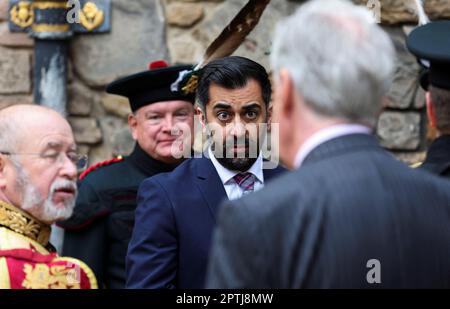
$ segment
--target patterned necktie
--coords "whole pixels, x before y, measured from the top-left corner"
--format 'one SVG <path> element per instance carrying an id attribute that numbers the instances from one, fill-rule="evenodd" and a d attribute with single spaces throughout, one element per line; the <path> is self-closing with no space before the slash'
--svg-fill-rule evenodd
<path id="1" fill-rule="evenodd" d="M 244 173 L 240 173 L 234 176 L 234 180 L 239 186 L 242 190 L 243 191 L 243 195 L 250 193 L 254 191 L 255 178 L 257 178 L 252 173 L 246 172 Z"/>

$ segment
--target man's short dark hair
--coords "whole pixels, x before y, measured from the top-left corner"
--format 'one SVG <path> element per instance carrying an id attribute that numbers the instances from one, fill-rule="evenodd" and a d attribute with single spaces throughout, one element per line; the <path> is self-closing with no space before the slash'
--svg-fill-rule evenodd
<path id="1" fill-rule="evenodd" d="M 443 133 L 450 133 L 450 90 L 444 89 L 430 85 L 429 90 L 431 94 L 431 99 L 434 107 L 436 119 L 436 126 L 437 130 Z"/>
<path id="2" fill-rule="evenodd" d="M 237 89 L 245 87 L 248 81 L 252 79 L 256 80 L 259 84 L 262 90 L 262 97 L 267 107 L 269 105 L 271 98 L 271 84 L 267 73 L 264 67 L 257 63 L 247 58 L 236 56 L 230 56 L 212 61 L 205 66 L 202 70 L 197 91 L 197 99 L 202 109 L 204 109 L 209 100 L 209 90 L 211 83 L 227 89 Z"/>

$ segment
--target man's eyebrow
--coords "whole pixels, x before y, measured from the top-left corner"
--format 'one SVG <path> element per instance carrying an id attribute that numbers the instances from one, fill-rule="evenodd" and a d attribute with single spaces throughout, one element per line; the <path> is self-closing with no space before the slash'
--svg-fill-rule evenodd
<path id="1" fill-rule="evenodd" d="M 46 144 L 45 149 L 59 149 L 63 147 L 62 143 L 58 142 L 51 141 Z"/>
<path id="2" fill-rule="evenodd" d="M 145 117 L 148 117 L 150 115 L 158 115 L 161 113 L 157 111 L 146 111 L 144 114 Z"/>
<path id="3" fill-rule="evenodd" d="M 51 141 L 47 143 L 44 149 L 44 150 L 53 149 L 59 150 L 63 148 L 63 144 L 64 143 Z M 67 149 L 70 151 L 76 151 L 77 149 L 76 145 L 72 145 Z"/>
<path id="4" fill-rule="evenodd" d="M 220 102 L 216 104 L 213 107 L 213 109 L 231 109 L 231 105 L 228 103 L 222 102 Z"/>
<path id="5" fill-rule="evenodd" d="M 250 103 L 246 105 L 242 106 L 242 109 L 246 110 L 255 109 L 260 109 L 262 108 L 260 104 L 253 102 L 251 103 Z"/>

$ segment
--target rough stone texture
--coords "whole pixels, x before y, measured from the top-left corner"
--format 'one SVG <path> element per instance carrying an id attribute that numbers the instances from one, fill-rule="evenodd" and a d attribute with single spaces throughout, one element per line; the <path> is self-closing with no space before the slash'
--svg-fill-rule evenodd
<path id="1" fill-rule="evenodd" d="M 5 21 L 9 18 L 8 17 L 9 1 L 7 0 L 0 0 L 0 21 Z"/>
<path id="2" fill-rule="evenodd" d="M 99 96 L 88 88 L 78 81 L 76 81 L 68 86 L 68 111 L 70 115 L 81 116 L 89 116 L 92 110 L 92 105 L 99 102 Z"/>
<path id="3" fill-rule="evenodd" d="M 204 15 L 203 6 L 197 3 L 171 3 L 166 8 L 166 15 L 168 24 L 173 26 L 184 27 L 190 27 L 202 19 Z"/>
<path id="4" fill-rule="evenodd" d="M 0 23 L 0 45 L 4 46 L 15 47 L 31 47 L 34 45 L 34 41 L 25 33 L 10 32 L 7 23 Z"/>
<path id="5" fill-rule="evenodd" d="M 160 1 L 156 0 L 114 0 L 112 4 L 112 30 L 110 34 L 80 35 L 72 39 L 71 48 L 76 73 L 91 86 L 103 86 L 119 77 L 145 70 L 150 61 L 167 57 L 167 50 L 165 42 L 165 23 Z"/>
<path id="6" fill-rule="evenodd" d="M 130 154 L 133 149 L 135 142 L 131 135 L 130 131 L 129 131 L 128 127 L 124 127 L 124 128 L 117 130 L 116 131 L 113 135 L 113 141 L 112 146 L 113 154 L 116 155 L 126 155 Z"/>
<path id="7" fill-rule="evenodd" d="M 382 146 L 392 150 L 416 150 L 420 143 L 420 114 L 413 112 L 396 112 L 389 111 L 382 113 L 378 123 L 378 134 Z"/>
<path id="8" fill-rule="evenodd" d="M 70 117 L 68 119 L 72 127 L 74 133 L 75 139 L 77 143 L 93 145 L 98 143 L 102 141 L 102 133 L 95 118 Z"/>
<path id="9" fill-rule="evenodd" d="M 197 63 L 201 57 L 201 56 L 204 51 L 199 44 L 193 43 L 193 39 L 194 40 L 190 34 L 186 34 L 178 37 L 174 37 L 168 41 L 168 45 L 170 52 L 171 63 Z"/>
<path id="10" fill-rule="evenodd" d="M 128 99 L 124 97 L 115 95 L 106 94 L 101 97 L 101 102 L 106 111 L 109 113 L 126 119 L 129 114 L 131 111 Z"/>
<path id="11" fill-rule="evenodd" d="M 30 93 L 31 89 L 30 70 L 31 70 L 30 59 L 30 52 L 23 50 L 16 50 L 5 48 L 0 46 L 0 94 Z"/>
<path id="12" fill-rule="evenodd" d="M 104 137 L 102 145 L 96 146 L 91 148 L 89 156 L 90 158 L 90 164 L 94 164 L 114 157 L 118 155 L 127 155 L 131 152 L 134 145 L 131 135 L 128 130 L 125 120 L 112 116 L 105 116 L 100 119 L 100 124 Z"/>
<path id="13" fill-rule="evenodd" d="M 449 19 L 450 17 L 450 1 L 446 0 L 425 0 L 425 10 L 428 15 L 432 20 L 441 19 Z"/>
<path id="14" fill-rule="evenodd" d="M 381 0 L 381 22 L 388 24 L 395 24 L 412 22 L 417 23 L 417 18 L 415 2 L 414 0 Z M 431 19 L 446 18 L 450 18 L 450 1 L 446 0 L 425 0 L 424 3 L 426 13 Z M 353 0 L 354 3 L 360 4 L 366 6 L 369 0 Z"/>
<path id="15" fill-rule="evenodd" d="M 412 103 L 417 90 L 418 84 L 419 66 L 415 57 L 408 52 L 405 43 L 405 36 L 404 31 L 400 28 L 385 27 L 385 29 L 389 34 L 395 46 L 397 54 L 397 66 L 394 77 L 393 84 L 388 94 L 388 98 L 387 105 L 388 107 L 404 109 L 409 108 Z"/>
<path id="16" fill-rule="evenodd" d="M 67 82 L 68 84 L 72 83 L 74 79 L 73 66 L 72 62 L 69 57 L 67 64 Z"/>
<path id="17" fill-rule="evenodd" d="M 425 92 L 419 85 L 418 87 L 415 96 L 414 100 L 413 107 L 417 109 L 421 109 L 425 107 Z"/>
<path id="18" fill-rule="evenodd" d="M 89 165 L 93 165 L 103 161 L 108 160 L 114 157 L 111 148 L 106 144 L 102 144 L 90 148 L 89 155 Z"/>
<path id="19" fill-rule="evenodd" d="M 235 54 L 250 58 L 262 64 L 269 69 L 269 59 L 268 54 L 270 51 L 273 31 L 276 23 L 283 17 L 289 15 L 294 11 L 298 4 L 288 1 L 272 1 L 263 14 L 258 25 L 253 30 Z M 247 0 L 231 0 L 221 3 L 209 16 L 196 26 L 193 32 L 193 37 L 201 44 L 203 51 L 210 44 L 245 4 Z"/>
<path id="20" fill-rule="evenodd" d="M 167 32 L 167 42 L 171 63 L 197 63 L 201 58 L 205 49 L 192 34 L 196 27 L 184 28 L 168 25 Z M 220 4 L 218 1 L 208 2 L 210 1 L 201 3 L 203 10 L 208 16 L 212 14 Z M 176 0 L 171 2 L 177 2 Z"/>
<path id="21" fill-rule="evenodd" d="M 77 145 L 77 152 L 80 154 L 85 155 L 89 155 L 90 148 L 88 147 L 90 146 L 84 145 Z"/>
<path id="22" fill-rule="evenodd" d="M 33 97 L 30 95 L 0 95 L 0 109 L 13 105 L 22 104 L 33 104 Z"/>

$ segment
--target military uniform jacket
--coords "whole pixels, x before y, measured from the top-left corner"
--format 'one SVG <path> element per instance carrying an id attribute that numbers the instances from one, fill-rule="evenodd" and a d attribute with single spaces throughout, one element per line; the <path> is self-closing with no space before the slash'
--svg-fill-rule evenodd
<path id="1" fill-rule="evenodd" d="M 56 254 L 54 249 L 48 242 L 50 234 L 50 226 L 43 224 L 19 209 L 11 205 L 0 201 L 0 289 L 97 289 L 97 281 L 91 269 L 84 263 L 73 258 L 60 257 Z"/>
<path id="2" fill-rule="evenodd" d="M 80 259 L 92 268 L 98 280 L 100 287 L 113 288 L 125 288 L 125 258 L 127 249 L 133 230 L 137 191 L 141 182 L 145 179 L 158 173 L 172 171 L 176 165 L 169 165 L 156 160 L 147 155 L 137 144 L 131 155 L 123 159 L 109 161 L 110 165 L 99 164 L 79 181 L 79 193 L 73 215 L 70 219 L 58 224 L 65 229 L 63 249 L 64 255 L 72 256 Z"/>
<path id="3" fill-rule="evenodd" d="M 443 176 L 450 177 L 450 135 L 442 135 L 435 140 L 431 145 L 428 151 L 426 159 L 421 166 L 421 168 L 425 169 L 437 175 Z"/>

